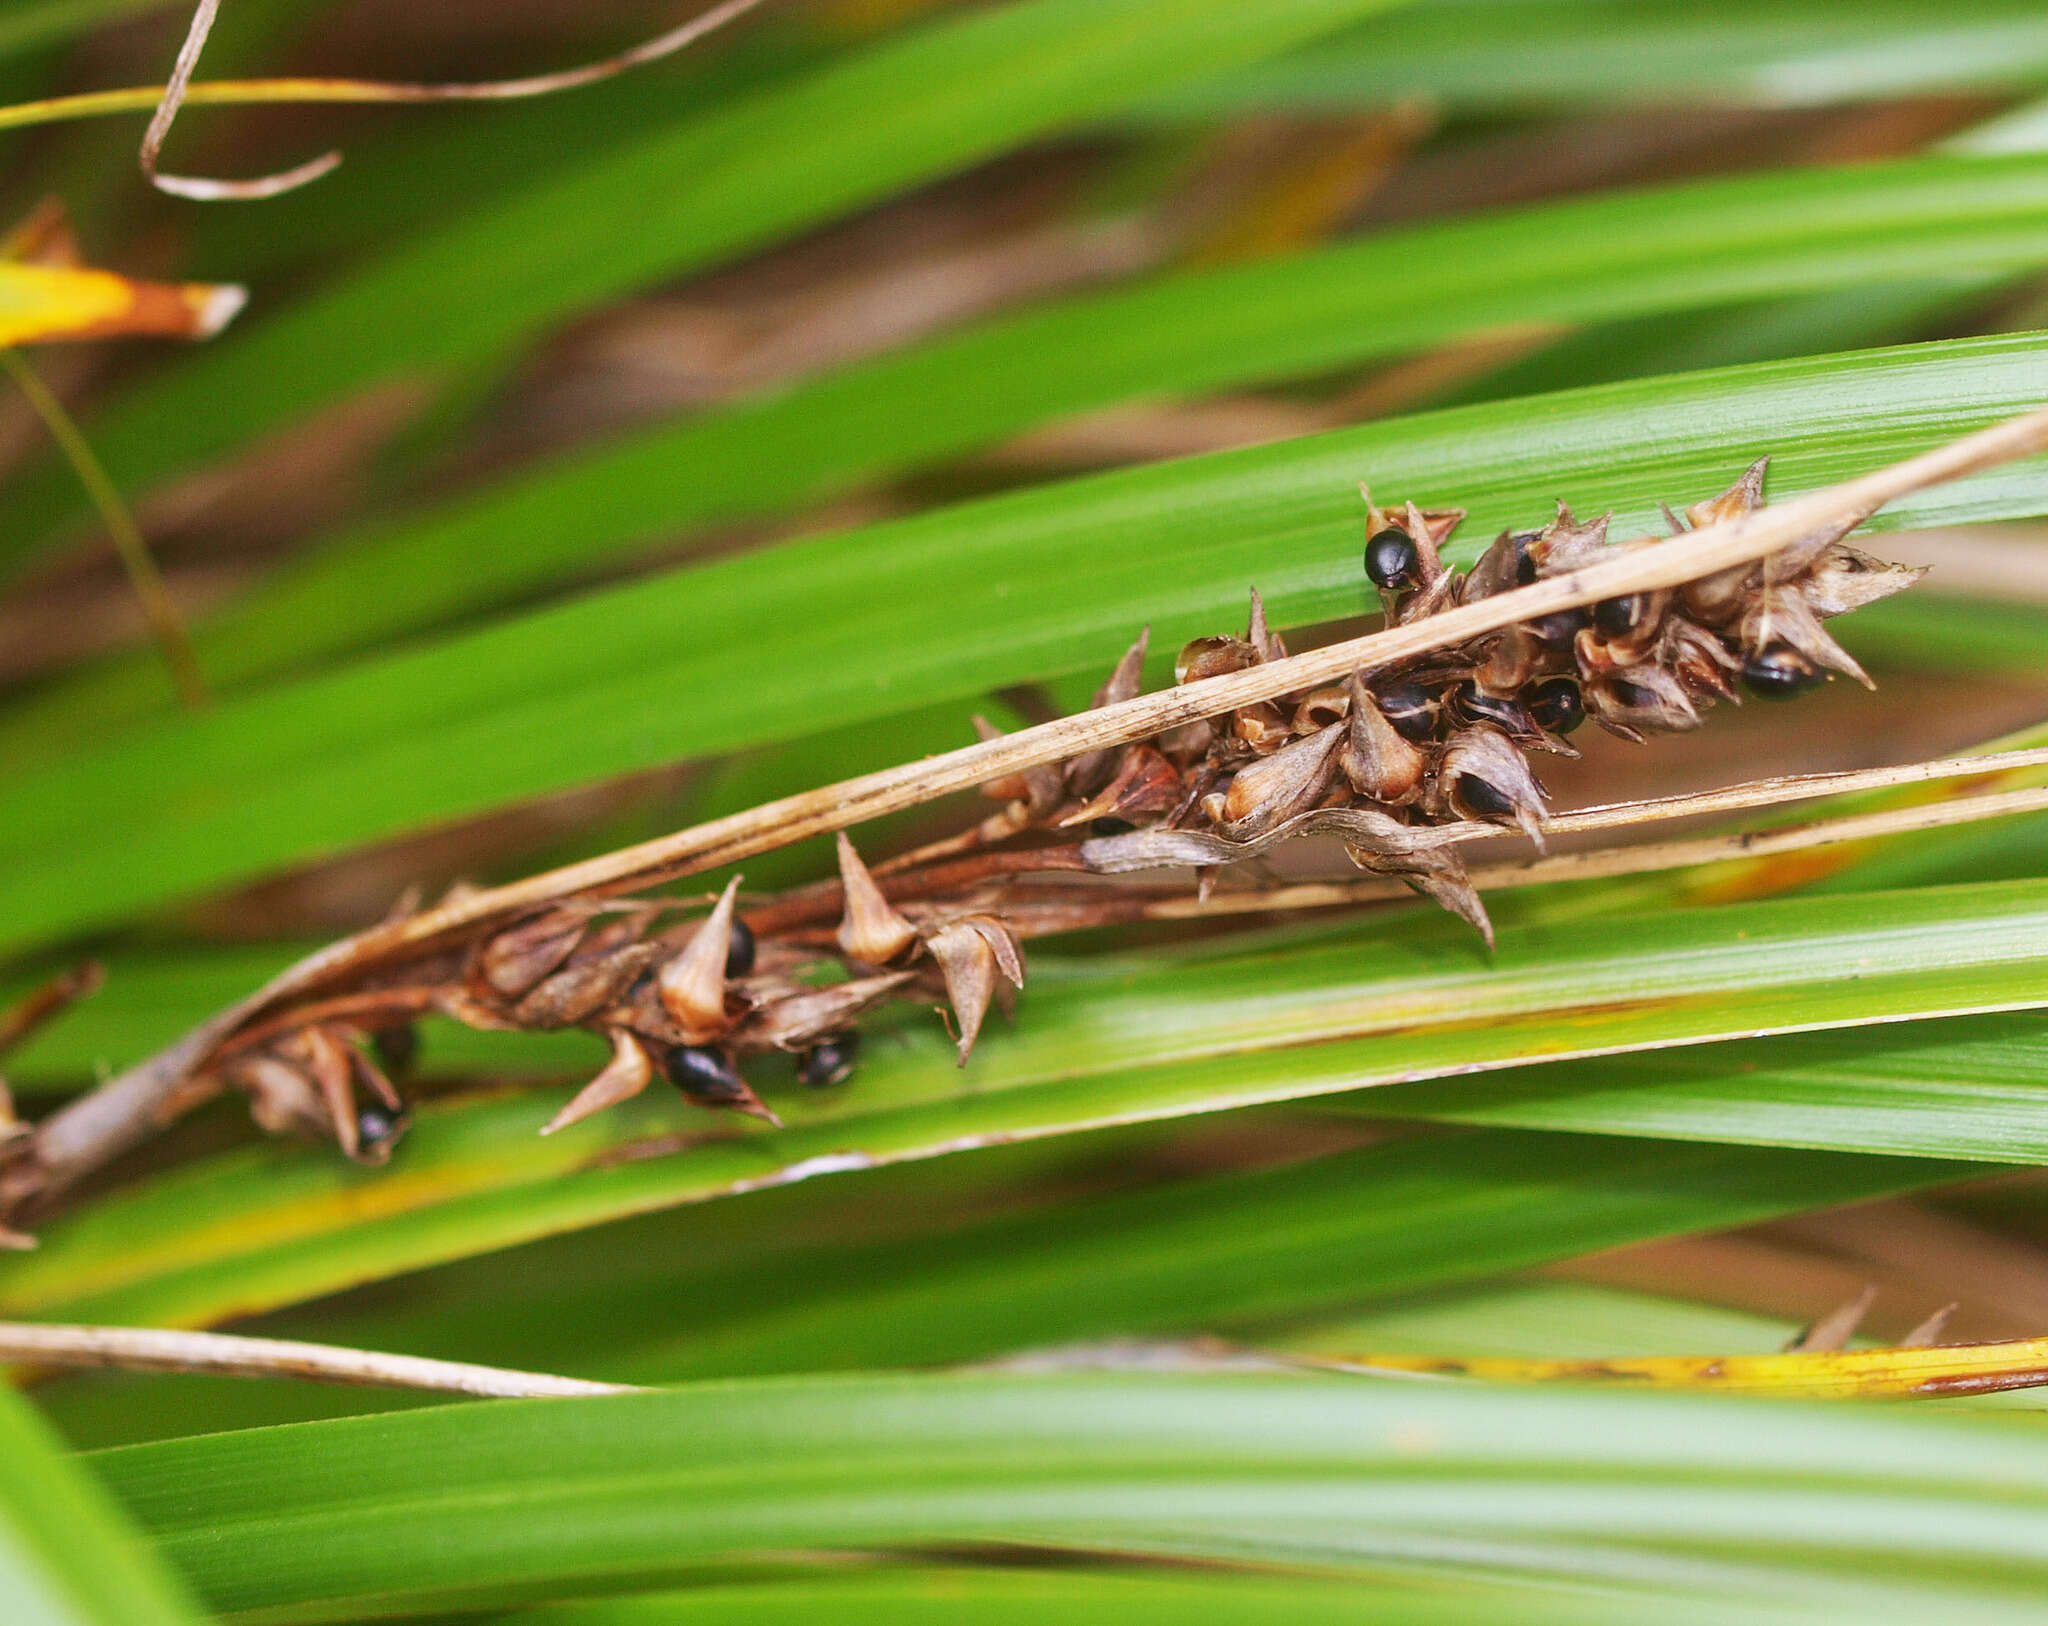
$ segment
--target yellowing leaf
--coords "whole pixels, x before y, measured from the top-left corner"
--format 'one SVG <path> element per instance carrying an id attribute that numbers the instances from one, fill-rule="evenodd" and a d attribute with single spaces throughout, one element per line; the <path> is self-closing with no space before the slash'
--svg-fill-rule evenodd
<path id="1" fill-rule="evenodd" d="M 1818 1398 L 1958 1396 L 2048 1385 L 2048 1337 L 1928 1348 L 1900 1347 L 1852 1351 L 1739 1355 L 1548 1359 L 1464 1358 L 1399 1354 L 1309 1355 L 1298 1357 L 1305 1364 L 1362 1372 L 1407 1373 L 1513 1383 L 1559 1382 L 1642 1387 L 1713 1389 Z"/>
<path id="2" fill-rule="evenodd" d="M 234 284 L 170 284 L 138 280 L 107 271 L 0 262 L 0 347 L 51 341 L 143 335 L 204 339 L 220 331 L 245 304 L 246 290 Z"/>

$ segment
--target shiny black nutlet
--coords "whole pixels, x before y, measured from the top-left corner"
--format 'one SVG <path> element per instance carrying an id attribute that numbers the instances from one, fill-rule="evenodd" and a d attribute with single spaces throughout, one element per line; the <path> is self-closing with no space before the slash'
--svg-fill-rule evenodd
<path id="1" fill-rule="evenodd" d="M 1373 535 L 1366 544 L 1364 555 L 1364 571 L 1375 585 L 1388 591 L 1403 591 L 1420 584 L 1421 555 L 1414 538 L 1405 531 L 1395 527 L 1388 527 Z"/>
<path id="2" fill-rule="evenodd" d="M 663 1058 L 663 1073 L 685 1096 L 697 1101 L 713 1104 L 724 1104 L 744 1099 L 747 1087 L 729 1055 L 722 1050 L 709 1046 L 676 1045 L 668 1049 Z"/>
<path id="3" fill-rule="evenodd" d="M 1538 726 L 1555 735 L 1568 735 L 1582 724 L 1586 716 L 1582 692 L 1577 681 L 1570 677 L 1560 676 L 1542 680 L 1524 691 L 1524 702 L 1529 715 Z"/>
<path id="4" fill-rule="evenodd" d="M 857 1061 L 860 1041 L 858 1033 L 849 1032 L 826 1037 L 803 1054 L 798 1065 L 798 1079 L 806 1085 L 817 1089 L 844 1083 L 851 1075 Z"/>
<path id="5" fill-rule="evenodd" d="M 1742 674 L 1744 685 L 1756 696 L 1769 699 L 1791 698 L 1822 683 L 1825 676 L 1815 665 L 1789 646 L 1772 645 L 1751 656 L 1745 663 Z"/>
<path id="6" fill-rule="evenodd" d="M 747 977 L 755 965 L 757 948 L 755 936 L 744 920 L 735 917 L 732 922 L 731 935 L 725 966 L 725 975 L 729 978 Z"/>
<path id="7" fill-rule="evenodd" d="M 1527 624 L 1531 633 L 1546 646 L 1560 649 L 1569 648 L 1574 642 L 1579 631 L 1591 624 L 1591 612 L 1583 606 L 1535 618 Z"/>
<path id="8" fill-rule="evenodd" d="M 1403 683 L 1375 691 L 1375 699 L 1383 715 L 1397 734 L 1413 743 L 1421 743 L 1433 737 L 1437 724 L 1438 702 L 1432 694 L 1419 685 Z"/>
<path id="9" fill-rule="evenodd" d="M 1649 601 L 1644 594 L 1633 594 L 1598 602 L 1593 609 L 1593 622 L 1597 630 L 1606 638 L 1622 638 L 1638 630 L 1649 614 Z"/>
<path id="10" fill-rule="evenodd" d="M 403 1133 L 409 1122 L 409 1115 L 402 1110 L 394 1112 L 381 1105 L 370 1105 L 362 1108 L 357 1114 L 356 1127 L 358 1145 L 361 1150 L 374 1151 L 394 1143 Z"/>
<path id="11" fill-rule="evenodd" d="M 1454 710 L 1466 720 L 1490 723 L 1511 735 L 1528 734 L 1531 719 L 1521 704 L 1514 699 L 1491 695 L 1479 689 L 1474 681 L 1468 679 L 1458 685 L 1452 696 Z"/>
<path id="12" fill-rule="evenodd" d="M 1514 808 L 1510 799 L 1489 782 L 1472 774 L 1459 774 L 1454 787 L 1454 799 L 1459 808 L 1469 816 L 1484 819 L 1505 818 L 1513 816 Z"/>

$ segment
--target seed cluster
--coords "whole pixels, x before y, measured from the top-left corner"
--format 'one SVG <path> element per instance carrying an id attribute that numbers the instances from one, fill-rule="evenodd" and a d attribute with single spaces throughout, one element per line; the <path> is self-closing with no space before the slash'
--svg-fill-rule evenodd
<path id="1" fill-rule="evenodd" d="M 1524 622 L 1392 668 L 1354 673 L 1347 683 L 1283 696 L 1128 747 L 1112 762 L 1079 759 L 1065 767 L 1060 790 L 1083 805 L 1051 814 L 1057 824 L 1113 819 L 1133 828 L 1083 845 L 1090 867 L 1114 872 L 1167 864 L 1211 865 L 1250 855 L 1291 834 L 1336 833 L 1360 869 L 1397 876 L 1491 934 L 1484 911 L 1454 848 L 1426 832 L 1469 820 L 1520 829 L 1541 847 L 1545 796 L 1530 754 L 1579 755 L 1567 738 L 1588 718 L 1625 740 L 1700 726 L 1702 708 L 1749 693 L 1779 700 L 1819 685 L 1832 671 L 1871 681 L 1821 622 L 1909 586 L 1922 572 L 1873 559 L 1830 534 L 1674 589 L 1630 595 Z M 1502 532 L 1467 572 L 1446 568 L 1440 555 L 1464 511 L 1380 508 L 1369 496 L 1364 571 L 1396 626 L 1585 566 L 1610 553 L 1607 516 L 1581 524 L 1564 505 L 1543 529 Z M 1255 595 L 1246 636 L 1196 639 L 1180 652 L 1175 679 L 1183 683 L 1243 669 L 1285 655 Z M 1761 506 L 1762 459 L 1725 492 L 1669 518 L 1675 531 L 1723 522 Z M 1133 693 L 1142 639 L 1096 702 Z"/>
<path id="2" fill-rule="evenodd" d="M 837 885 L 755 905 L 759 933 L 738 911 L 737 877 L 701 920 L 675 922 L 676 900 L 568 900 L 458 949 L 242 1038 L 199 1085 L 244 1090 L 262 1127 L 327 1135 L 357 1161 L 383 1162 L 407 1124 L 395 1078 L 412 1068 L 417 1014 L 434 1011 L 479 1028 L 536 1031 L 582 1026 L 610 1041 L 611 1060 L 542 1132 L 560 1129 L 667 1079 L 691 1102 L 777 1120 L 739 1070 L 742 1057 L 775 1051 L 793 1055 L 801 1083 L 829 1088 L 854 1071 L 861 1019 L 886 1000 L 944 1001 L 965 1063 L 992 1003 L 1007 1003 L 1025 979 L 1020 922 L 1056 919 L 1027 911 L 1006 878 L 1036 872 L 1194 866 L 1206 888 L 1216 869 L 1303 834 L 1335 834 L 1358 868 L 1395 877 L 1492 935 L 1486 912 L 1447 833 L 1482 821 L 1541 839 L 1545 797 L 1530 754 L 1578 755 L 1569 739 L 1587 719 L 1624 738 L 1695 727 L 1714 701 L 1797 695 L 1835 672 L 1870 681 L 1821 622 L 1908 586 L 1920 574 L 1849 548 L 1837 532 L 1675 589 L 1636 594 L 1510 626 L 1460 646 L 1017 774 L 982 787 L 1003 810 L 923 856 L 970 854 L 966 874 L 905 858 L 885 891 L 842 833 Z M 1591 563 L 1608 552 L 1607 518 L 1580 524 L 1565 506 L 1540 530 L 1503 532 L 1467 571 L 1447 569 L 1440 556 L 1463 511 L 1379 507 L 1368 496 L 1364 572 L 1392 624 L 1405 624 Z M 1245 635 L 1198 638 L 1179 651 L 1174 678 L 1187 684 L 1284 658 L 1255 591 Z M 1670 518 L 1676 530 L 1730 520 L 1761 505 L 1762 461 L 1722 494 Z M 1097 707 L 1137 696 L 1148 641 L 1141 635 L 1094 698 Z"/>

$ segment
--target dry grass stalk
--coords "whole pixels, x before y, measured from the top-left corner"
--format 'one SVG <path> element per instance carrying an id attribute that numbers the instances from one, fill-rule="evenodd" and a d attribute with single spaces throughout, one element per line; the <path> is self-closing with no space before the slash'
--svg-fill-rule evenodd
<path id="1" fill-rule="evenodd" d="M 295 1341 L 178 1330 L 41 1323 L 0 1323 L 0 1363 L 46 1368 L 198 1374 L 252 1378 L 292 1378 L 332 1384 L 415 1389 L 481 1398 L 550 1398 L 643 1392 L 639 1387 Z"/>
<path id="2" fill-rule="evenodd" d="M 763 0 L 726 0 L 682 24 L 612 57 L 571 69 L 510 80 L 469 83 L 421 84 L 338 79 L 281 79 L 193 86 L 190 81 L 217 16 L 220 0 L 199 0 L 166 86 L 51 99 L 10 109 L 7 124 L 37 123 L 155 107 L 138 153 L 142 171 L 161 191 L 200 201 L 263 199 L 290 191 L 330 173 L 341 161 L 341 153 L 333 150 L 286 170 L 251 179 L 235 181 L 165 174 L 158 167 L 159 154 L 180 109 L 189 101 L 214 103 L 295 102 L 407 103 L 522 99 L 552 94 L 611 78 L 632 68 L 675 53 L 757 7 Z"/>

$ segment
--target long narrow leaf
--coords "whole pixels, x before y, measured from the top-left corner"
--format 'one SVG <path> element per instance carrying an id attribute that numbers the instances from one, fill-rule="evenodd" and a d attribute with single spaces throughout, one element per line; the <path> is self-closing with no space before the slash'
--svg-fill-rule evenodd
<path id="1" fill-rule="evenodd" d="M 130 489 L 235 448 L 340 397 L 396 375 L 420 376 L 499 353 L 509 343 L 651 282 L 711 264 L 1055 129 L 1085 122 L 1142 95 L 1267 56 L 1386 7 L 1393 0 L 1272 0 L 1251 9 L 1227 0 L 1029 0 L 931 24 L 782 86 L 652 132 L 397 249 L 347 282 L 261 324 L 199 365 L 143 386 L 95 426 L 95 443 L 116 479 Z M 17 494 L 11 537 L 34 538 L 75 511 L 54 477 Z"/>
<path id="2" fill-rule="evenodd" d="M 0 1560 L 0 1600 L 10 1626 L 195 1626 L 200 1615 L 183 1587 L 143 1541 L 89 1473 L 63 1455 L 60 1446 L 25 1401 L 10 1388 L 0 1384 Z"/>
<path id="3" fill-rule="evenodd" d="M 1341 247 L 1233 268 L 1182 273 L 1134 290 L 1071 299 L 517 476 L 501 486 L 339 538 L 201 632 L 211 678 L 228 686 L 334 655 L 544 587 L 648 540 L 712 522 L 769 514 L 973 449 L 1055 418 L 1128 399 L 1204 391 L 1328 370 L 1512 323 L 1572 323 L 1930 275 L 1975 281 L 2048 263 L 2048 160 L 2030 155 L 2004 160 L 1946 158 L 1695 182 L 1390 231 Z M 159 698 L 153 672 L 132 662 L 41 702 L 53 724 L 129 718 Z"/>
<path id="4" fill-rule="evenodd" d="M 1369 1577 L 1406 1562 L 1448 1573 L 1717 1592 L 1732 1610 L 1798 1598 L 1853 1619 L 1877 1602 L 1873 1569 L 1887 1577 L 1886 1607 L 1950 1618 L 2033 1606 L 2047 1577 L 2038 1536 L 2048 1490 L 2035 1441 L 1972 1419 L 1651 1394 L 1510 1391 L 1317 1379 L 1150 1377 L 724 1384 L 657 1395 L 444 1409 L 142 1446 L 100 1454 L 94 1462 L 216 1605 L 265 1621 L 317 1621 L 472 1605 L 678 1577 L 741 1554 L 994 1542 L 1318 1567 Z"/>

